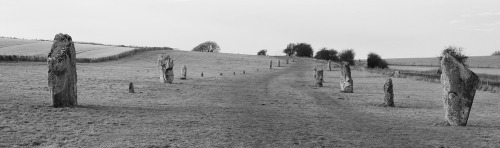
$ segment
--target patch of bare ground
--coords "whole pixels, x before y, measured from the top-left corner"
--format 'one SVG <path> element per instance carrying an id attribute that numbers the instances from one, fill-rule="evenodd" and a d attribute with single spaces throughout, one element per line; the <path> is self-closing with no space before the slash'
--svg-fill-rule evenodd
<path id="1" fill-rule="evenodd" d="M 110 62 L 95 64 L 78 64 L 78 97 L 79 107 L 71 108 L 52 108 L 47 87 L 47 67 L 45 63 L 0 63 L 0 143 L 0 147 L 32 147 L 36 146 L 51 147 L 227 147 L 438 147 L 494 147 L 500 145 L 500 129 L 498 95 L 481 91 L 477 92 L 468 126 L 462 127 L 434 126 L 443 120 L 440 84 L 405 79 L 393 78 L 396 108 L 380 107 L 384 97 L 383 86 L 385 82 L 384 76 L 356 70 L 351 71 L 354 82 L 354 93 L 346 94 L 339 92 L 340 70 L 336 69 L 324 73 L 324 87 L 314 87 L 313 66 L 321 64 L 305 59 L 297 59 L 293 62 L 268 70 L 269 62 L 273 57 L 167 51 L 175 60 L 174 71 L 176 78 L 172 84 L 160 83 L 156 66 L 156 55 L 161 51 L 153 51 Z M 188 70 L 187 80 L 180 80 L 180 65 L 186 65 Z M 134 83 L 136 93 L 128 93 L 128 86 L 130 82 Z M 204 78 L 199 75 L 204 72 Z"/>

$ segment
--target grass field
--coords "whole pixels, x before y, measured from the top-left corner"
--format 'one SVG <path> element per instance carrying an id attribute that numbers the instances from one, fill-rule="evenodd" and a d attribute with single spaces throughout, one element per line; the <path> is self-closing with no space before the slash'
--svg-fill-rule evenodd
<path id="1" fill-rule="evenodd" d="M 389 65 L 410 66 L 424 66 L 437 67 L 439 66 L 439 62 L 436 56 L 431 58 L 404 58 L 386 59 L 386 60 L 389 64 Z M 467 59 L 466 64 L 470 66 L 468 67 L 475 68 L 500 68 L 500 56 L 471 56 Z"/>
<path id="2" fill-rule="evenodd" d="M 52 42 L 48 41 L 25 40 L 21 39 L 0 38 L 0 55 L 12 55 L 35 56 L 42 56 L 46 57 L 52 46 Z M 75 47 L 77 54 L 77 58 L 98 58 L 116 55 L 125 52 L 133 50 L 135 48 L 127 47 L 107 46 L 103 45 L 81 44 L 75 43 Z"/>
<path id="3" fill-rule="evenodd" d="M 496 147 L 500 146 L 500 112 L 498 94 L 477 91 L 468 126 L 464 127 L 449 127 L 434 125 L 443 121 L 442 88 L 440 84 L 393 77 L 396 108 L 387 108 L 379 106 L 384 98 L 383 86 L 387 76 L 353 69 L 354 93 L 350 94 L 339 93 L 340 72 L 338 68 L 324 72 L 324 87 L 314 87 L 313 67 L 325 67 L 326 63 L 300 58 L 286 65 L 283 57 L 276 57 L 192 52 L 169 50 L 167 51 L 150 51 L 137 54 L 117 60 L 101 63 L 77 63 L 78 83 L 78 98 L 79 106 L 72 108 L 52 108 L 47 85 L 47 66 L 45 62 L 24 62 L 0 63 L 0 138 L 0 147 Z M 159 53 L 167 53 L 173 57 L 175 79 L 173 84 L 164 84 L 159 82 L 159 73 L 156 66 L 156 58 Z M 180 80 L 178 76 L 182 65 L 187 65 L 188 80 Z M 134 85 L 136 93 L 128 93 L 128 85 L 131 81 Z M 274 61 L 274 69 L 269 69 L 269 59 Z M 276 67 L 277 60 L 281 60 L 282 67 Z"/>

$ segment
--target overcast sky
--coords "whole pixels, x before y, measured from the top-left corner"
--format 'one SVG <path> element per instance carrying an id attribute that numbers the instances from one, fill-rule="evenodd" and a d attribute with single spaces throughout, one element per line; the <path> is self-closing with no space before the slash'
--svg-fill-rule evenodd
<path id="1" fill-rule="evenodd" d="M 256 54 L 260 49 L 267 49 L 269 55 L 284 55 L 282 51 L 288 43 L 305 42 L 311 44 L 315 52 L 324 47 L 340 50 L 352 48 L 356 51 L 356 59 L 366 59 L 368 52 L 376 52 L 384 58 L 428 57 L 437 56 L 445 46 L 452 45 L 463 47 L 467 56 L 488 55 L 500 48 L 500 0 L 494 0 L 296 0 L 106 0 L 0 0 L 0 35 L 32 39 L 52 39 L 56 33 L 68 33 L 76 41 L 98 42 L 102 43 L 147 46 L 166 46 L 186 50 L 190 50 L 200 43 L 207 41 L 216 41 L 224 53 Z"/>

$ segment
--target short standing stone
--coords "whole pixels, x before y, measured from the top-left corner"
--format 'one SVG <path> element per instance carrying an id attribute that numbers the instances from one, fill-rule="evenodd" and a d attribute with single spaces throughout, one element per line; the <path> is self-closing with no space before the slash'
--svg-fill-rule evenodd
<path id="1" fill-rule="evenodd" d="M 202 71 L 201 76 L 202 78 L 204 76 Z"/>
<path id="2" fill-rule="evenodd" d="M 321 87 L 323 86 L 323 69 L 319 69 L 321 70 L 316 70 L 316 79 L 315 77 L 316 81 L 316 86 Z"/>
<path id="3" fill-rule="evenodd" d="M 181 70 L 181 79 L 183 79 L 183 80 L 187 79 L 187 70 L 186 65 L 183 65 L 182 69 Z"/>
<path id="4" fill-rule="evenodd" d="M 233 75 L 236 75 L 235 71 L 234 73 L 233 71 Z"/>
<path id="5" fill-rule="evenodd" d="M 394 102 L 393 98 L 394 100 L 393 85 L 391 77 L 390 79 L 389 77 L 386 81 L 385 86 L 384 84 L 384 89 L 385 95 L 384 100 L 385 106 L 394 107 Z"/>
<path id="6" fill-rule="evenodd" d="M 272 60 L 270 60 L 270 65 L 269 66 L 271 70 L 272 68 Z"/>
<path id="7" fill-rule="evenodd" d="M 289 59 L 287 58 L 286 60 L 286 64 L 289 64 Z"/>
<path id="8" fill-rule="evenodd" d="M 480 81 L 477 75 L 462 63 L 458 61 L 453 57 L 450 54 L 446 53 L 443 57 L 441 61 L 441 67 L 442 71 L 441 78 L 441 82 L 443 86 L 443 98 L 445 114 L 445 120 L 449 125 L 456 126 L 466 126 L 475 95 L 476 89 Z"/>
<path id="9" fill-rule="evenodd" d="M 132 82 L 131 84 L 130 82 L 129 87 L 129 93 L 135 93 L 134 87 Z"/>
<path id="10" fill-rule="evenodd" d="M 158 68 L 160 71 L 160 81 L 163 83 L 172 83 L 174 79 L 174 75 L 173 70 L 174 64 L 173 59 L 171 59 L 169 55 L 165 54 L 160 54 L 162 55 L 159 55 L 157 63 Z"/>
<path id="11" fill-rule="evenodd" d="M 394 77 L 396 77 L 396 78 L 400 76 L 400 71 L 394 71 Z"/>
<path id="12" fill-rule="evenodd" d="M 329 59 L 328 63 L 329 71 L 331 71 L 331 61 Z"/>
<path id="13" fill-rule="evenodd" d="M 244 74 L 247 72 L 243 71 L 243 75 Z M 257 68 L 257 70 L 258 70 L 258 69 Z"/>
<path id="14" fill-rule="evenodd" d="M 77 80 L 76 65 L 75 61 L 76 59 L 76 54 L 74 44 L 70 35 L 58 33 L 55 37 L 50 51 L 47 58 L 48 66 L 48 84 L 50 93 L 53 103 L 53 107 L 72 107 L 77 105 Z"/>
<path id="15" fill-rule="evenodd" d="M 280 64 L 280 60 L 278 60 L 278 67 L 282 66 Z"/>
<path id="16" fill-rule="evenodd" d="M 353 80 L 352 80 L 350 67 L 348 62 L 342 61 L 341 66 L 341 75 L 340 86 L 341 92 L 349 93 L 353 93 Z"/>

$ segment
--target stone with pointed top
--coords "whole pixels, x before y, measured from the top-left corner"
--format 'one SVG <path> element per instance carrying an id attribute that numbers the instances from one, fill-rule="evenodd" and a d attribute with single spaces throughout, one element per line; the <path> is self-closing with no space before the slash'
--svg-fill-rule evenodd
<path id="1" fill-rule="evenodd" d="M 353 81 L 351 76 L 351 72 L 349 63 L 345 61 L 342 61 L 341 66 L 341 72 L 340 91 L 346 93 L 353 93 Z"/>
<path id="2" fill-rule="evenodd" d="M 385 106 L 392 107 L 396 106 L 394 104 L 394 99 L 393 86 L 392 79 L 390 78 L 388 78 L 385 83 L 384 85 L 384 89 L 385 95 L 384 100 Z"/>
<path id="3" fill-rule="evenodd" d="M 454 57 L 447 53 L 445 53 L 441 61 L 441 68 L 442 72 L 441 77 L 441 81 L 443 88 L 443 104 L 445 112 L 445 120 L 449 125 L 456 126 L 466 126 L 475 95 L 476 89 L 480 81 L 478 76 L 473 72 L 465 65 L 454 58 Z"/>
<path id="4" fill-rule="evenodd" d="M 173 59 L 171 59 L 170 55 L 164 54 L 160 54 L 162 55 L 159 55 L 157 62 L 158 69 L 160 70 L 160 82 L 165 83 L 172 83 L 174 79 L 174 75 L 173 70 L 174 64 Z"/>

